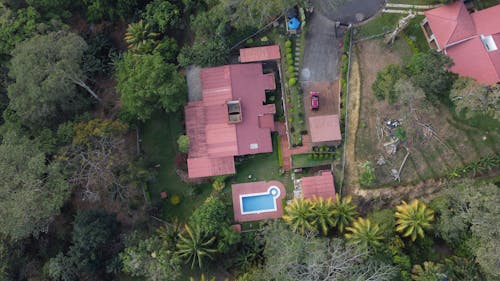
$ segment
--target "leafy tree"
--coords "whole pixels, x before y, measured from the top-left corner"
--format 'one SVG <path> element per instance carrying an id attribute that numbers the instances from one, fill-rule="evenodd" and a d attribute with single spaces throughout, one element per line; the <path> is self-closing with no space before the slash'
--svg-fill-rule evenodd
<path id="1" fill-rule="evenodd" d="M 395 215 L 396 219 L 396 231 L 402 233 L 403 237 L 410 237 L 412 241 L 416 240 L 417 236 L 424 237 L 424 231 L 431 228 L 431 223 L 434 219 L 434 214 L 433 210 L 428 208 L 424 203 L 419 201 L 416 199 L 409 204 L 408 205 L 404 200 L 401 205 L 396 206 L 396 211 Z"/>
<path id="2" fill-rule="evenodd" d="M 440 97 L 448 97 L 448 94 L 454 79 L 457 75 L 447 71 L 453 64 L 452 60 L 447 56 L 434 50 L 428 52 L 415 54 L 407 65 L 405 71 L 415 86 L 420 87 L 425 93 L 427 98 L 431 101 L 436 101 Z"/>
<path id="3" fill-rule="evenodd" d="M 445 259 L 445 265 L 447 274 L 450 278 L 450 280 L 464 280 L 473 281 L 486 280 L 484 276 L 481 273 L 478 266 L 475 262 L 473 257 L 469 257 L 467 258 L 455 256 L 450 257 Z"/>
<path id="4" fill-rule="evenodd" d="M 99 22 L 103 20 L 109 20 L 124 19 L 128 16 L 132 14 L 137 5 L 137 0 L 83 0 L 83 4 L 85 5 L 86 9 L 87 18 L 90 22 L 95 23 Z"/>
<path id="5" fill-rule="evenodd" d="M 81 68 L 81 60 L 87 45 L 83 39 L 76 34 L 61 31 L 50 33 L 46 35 L 38 35 L 17 45 L 12 57 L 9 75 L 16 81 L 8 87 L 8 94 L 10 101 L 9 107 L 14 110 L 21 119 L 27 124 L 34 127 L 38 127 L 42 125 L 51 125 L 61 113 L 74 112 L 82 107 L 82 98 L 78 96 L 77 85 L 83 88 L 96 99 L 100 99 L 85 83 L 86 78 Z"/>
<path id="6" fill-rule="evenodd" d="M 343 232 L 345 227 L 350 225 L 354 219 L 357 214 L 356 207 L 352 202 L 352 197 L 348 196 L 341 198 L 336 193 L 336 199 L 333 205 L 334 213 L 334 221 L 336 226 L 341 233 Z"/>
<path id="7" fill-rule="evenodd" d="M 320 231 L 326 236 L 329 229 L 335 227 L 335 223 L 333 218 L 334 216 L 333 202 L 331 197 L 325 200 L 321 197 L 312 199 L 312 212 L 316 218 L 314 222 L 318 229 Z"/>
<path id="8" fill-rule="evenodd" d="M 177 57 L 179 53 L 179 48 L 177 42 L 174 38 L 164 37 L 158 44 L 154 50 L 154 52 L 156 52 L 162 56 L 165 62 L 170 63 L 177 63 Z"/>
<path id="9" fill-rule="evenodd" d="M 229 225 L 229 221 L 227 215 L 226 207 L 224 203 L 219 199 L 213 196 L 211 196 L 206 199 L 204 203 L 195 210 L 189 219 L 190 225 L 194 225 L 199 227 L 201 232 L 206 235 L 211 236 L 215 235 L 225 227 Z"/>
<path id="10" fill-rule="evenodd" d="M 173 112 L 180 108 L 186 101 L 186 84 L 184 79 L 173 64 L 166 64 L 163 59 L 159 54 L 151 54 L 139 55 L 126 53 L 116 64 L 117 88 L 121 96 L 122 105 L 124 110 L 134 116 L 138 119 L 144 121 L 148 120 L 155 109 L 161 107 L 168 112 Z"/>
<path id="11" fill-rule="evenodd" d="M 481 269 L 485 274 L 487 279 L 494 279 L 500 276 L 497 269 L 499 258 L 495 250 L 499 248 L 499 243 L 500 235 L 497 227 L 500 223 L 500 190 L 494 184 L 480 183 L 469 181 L 463 181 L 451 188 L 447 189 L 443 195 L 446 199 L 444 204 L 438 206 L 438 219 L 436 229 L 438 235 L 451 241 L 464 240 L 463 236 L 453 235 L 452 232 L 457 231 L 465 232 L 464 236 L 471 235 L 471 238 L 465 241 L 465 245 L 474 256 Z"/>
<path id="12" fill-rule="evenodd" d="M 360 173 L 360 177 L 359 181 L 362 186 L 368 187 L 376 180 L 375 171 L 371 162 L 369 161 L 365 161 L 367 162 L 360 163 L 359 166 L 361 170 Z"/>
<path id="13" fill-rule="evenodd" d="M 179 259 L 172 249 L 172 245 L 167 243 L 158 236 L 156 235 L 144 240 L 140 240 L 137 244 L 126 247 L 122 253 L 120 253 L 120 258 L 123 264 L 123 271 L 133 276 L 141 277 L 145 277 L 149 280 L 154 281 L 175 281 L 180 275 L 180 263 Z"/>
<path id="14" fill-rule="evenodd" d="M 63 253 L 59 253 L 56 257 L 50 259 L 46 267 L 49 277 L 53 280 L 71 281 L 76 280 L 77 276 L 77 270 L 75 265 L 75 261 L 70 257 L 66 256 Z"/>
<path id="15" fill-rule="evenodd" d="M 117 232 L 117 224 L 115 215 L 111 215 L 99 210 L 86 210 L 78 213 L 75 218 L 72 239 L 72 245 L 68 253 L 71 259 L 75 261 L 78 270 L 92 274 L 98 270 L 104 268 L 107 262 L 105 254 L 107 245 L 109 251 L 109 245 L 113 240 Z"/>
<path id="16" fill-rule="evenodd" d="M 379 262 L 365 251 L 354 245 L 347 245 L 340 239 L 319 238 L 312 236 L 303 236 L 295 233 L 278 222 L 274 222 L 264 228 L 262 237 L 265 241 L 264 257 L 266 261 L 262 268 L 262 272 L 254 272 L 255 276 L 250 280 L 299 280 L 303 281 L 326 280 L 391 280 L 395 272 L 395 267 Z"/>
<path id="17" fill-rule="evenodd" d="M 9 57 L 12 50 L 14 49 L 15 45 L 35 34 L 37 30 L 37 24 L 41 21 L 41 17 L 37 11 L 33 7 L 29 7 L 22 9 L 12 10 L 6 7 L 4 4 L 0 3 L 0 37 L 2 40 L 0 43 L 0 62 L 6 61 Z"/>
<path id="18" fill-rule="evenodd" d="M 423 265 L 414 265 L 412 269 L 412 280 L 417 281 L 441 281 L 448 280 L 446 276 L 443 272 L 444 269 L 442 264 L 436 264 L 433 262 L 424 262 Z"/>
<path id="19" fill-rule="evenodd" d="M 373 248 L 377 248 L 381 246 L 381 241 L 383 238 L 379 229 L 378 225 L 372 224 L 370 220 L 359 217 L 356 221 L 353 222 L 352 227 L 346 227 L 346 230 L 350 232 L 345 234 L 345 236 L 349 243 L 358 244 L 362 249 Z"/>
<path id="20" fill-rule="evenodd" d="M 68 18 L 71 16 L 71 12 L 69 10 L 74 2 L 70 0 L 27 0 L 26 2 L 29 6 L 33 7 L 38 11 L 42 13 L 47 18 Z"/>
<path id="21" fill-rule="evenodd" d="M 470 118 L 476 115 L 485 115 L 490 116 L 500 121 L 500 86 L 496 85 L 489 86 L 481 84 L 470 78 L 466 77 L 461 77 L 454 82 L 450 95 L 450 99 L 454 104 L 456 113 L 459 114 L 464 113 L 466 118 Z"/>
<path id="22" fill-rule="evenodd" d="M 229 48 L 224 40 L 211 40 L 206 42 L 202 42 L 196 41 L 193 46 L 187 47 L 183 47 L 178 57 L 179 64 L 182 66 L 186 66 L 192 64 L 203 67 L 222 65 L 228 63 L 229 52 Z"/>
<path id="23" fill-rule="evenodd" d="M 158 43 L 156 39 L 159 34 L 152 31 L 151 25 L 149 23 L 145 23 L 143 20 L 137 21 L 139 22 L 129 24 L 127 31 L 125 34 L 125 40 L 128 46 L 129 51 L 136 53 L 151 53 L 154 49 Z"/>
<path id="24" fill-rule="evenodd" d="M 229 20 L 227 16 L 228 12 L 223 5 L 217 5 L 213 7 L 208 11 L 200 12 L 196 16 L 191 18 L 190 26 L 192 31 L 195 33 L 195 38 L 200 41 L 204 42 L 212 40 L 222 40 L 228 37 L 231 30 L 229 23 Z"/>
<path id="25" fill-rule="evenodd" d="M 180 135 L 177 140 L 177 143 L 179 151 L 183 153 L 187 153 L 189 149 L 190 141 L 188 137 L 189 136 L 184 135 Z"/>
<path id="26" fill-rule="evenodd" d="M 38 144 L 10 130 L 4 137 L 0 147 L 0 202 L 0 233 L 4 234 L 15 240 L 25 238 L 31 235 L 36 235 L 47 230 L 48 225 L 53 217 L 57 214 L 69 195 L 69 187 L 58 163 L 49 161 L 44 153 L 38 148 Z"/>
<path id="27" fill-rule="evenodd" d="M 285 215 L 282 217 L 285 222 L 290 225 L 292 230 L 297 233 L 303 234 L 307 231 L 316 232 L 316 227 L 314 223 L 314 215 L 311 202 L 310 200 L 302 199 L 295 198 L 292 202 L 287 204 L 285 207 Z"/>
<path id="28" fill-rule="evenodd" d="M 154 0 L 146 6 L 144 11 L 142 14 L 143 19 L 148 23 L 156 30 L 163 33 L 170 29 L 177 28 L 181 21 L 181 13 L 177 5 L 171 3 L 170 1 Z"/>
<path id="29" fill-rule="evenodd" d="M 201 270 L 203 264 L 203 260 L 207 257 L 213 260 L 212 254 L 218 252 L 212 245 L 216 238 L 215 236 L 208 238 L 201 231 L 199 226 L 197 225 L 192 228 L 188 225 L 185 225 L 185 235 L 181 233 L 179 236 L 179 241 L 177 245 L 178 249 L 176 253 L 188 263 L 191 261 L 191 268 L 193 269 L 196 263 Z"/>
<path id="30" fill-rule="evenodd" d="M 377 73 L 376 81 L 372 85 L 372 90 L 378 100 L 382 100 L 387 99 L 388 103 L 391 104 L 395 103 L 397 99 L 397 92 L 395 89 L 396 82 L 400 79 L 402 75 L 402 71 L 401 67 L 397 65 L 392 64 L 387 66 L 383 69 Z"/>

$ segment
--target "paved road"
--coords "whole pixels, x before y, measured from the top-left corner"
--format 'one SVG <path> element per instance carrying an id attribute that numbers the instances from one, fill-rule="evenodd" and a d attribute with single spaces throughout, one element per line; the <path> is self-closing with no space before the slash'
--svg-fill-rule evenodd
<path id="1" fill-rule="evenodd" d="M 310 19 L 303 59 L 303 63 L 300 78 L 301 82 L 312 81 L 333 81 L 338 79 L 338 69 L 339 59 L 341 52 L 339 46 L 343 36 L 342 32 L 338 32 L 337 37 L 335 35 L 335 21 L 339 21 L 343 23 L 356 23 L 364 20 L 376 14 L 383 6 L 384 0 L 313 0 L 314 11 Z M 330 4 L 335 2 L 340 4 Z"/>

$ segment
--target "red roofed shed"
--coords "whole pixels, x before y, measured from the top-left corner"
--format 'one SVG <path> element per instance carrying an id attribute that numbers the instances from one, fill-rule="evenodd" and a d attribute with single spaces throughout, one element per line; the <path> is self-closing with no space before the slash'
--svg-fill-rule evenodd
<path id="1" fill-rule="evenodd" d="M 243 63 L 254 62 L 274 60 L 278 60 L 281 58 L 279 45 L 273 45 L 269 46 L 257 47 L 250 48 L 246 48 L 240 49 L 240 62 Z"/>
<path id="2" fill-rule="evenodd" d="M 306 177 L 301 178 L 302 191 L 302 195 L 304 199 L 310 199 L 314 197 L 321 197 L 324 199 L 335 198 L 335 189 L 333 177 L 331 171 L 321 171 L 320 175 L 316 176 Z"/>
<path id="3" fill-rule="evenodd" d="M 314 144 L 333 144 L 338 145 L 342 139 L 340 129 L 339 116 L 335 114 L 333 115 L 313 116 L 309 117 L 309 125 L 311 140 Z"/>
<path id="4" fill-rule="evenodd" d="M 500 82 L 500 4 L 471 14 L 467 10 L 462 0 L 447 5 L 424 12 L 426 17 L 422 24 L 424 32 L 431 46 L 436 45 L 437 51 L 442 51 L 454 61 L 454 65 L 450 70 L 457 73 L 462 76 L 471 77 L 482 83 L 491 84 Z"/>

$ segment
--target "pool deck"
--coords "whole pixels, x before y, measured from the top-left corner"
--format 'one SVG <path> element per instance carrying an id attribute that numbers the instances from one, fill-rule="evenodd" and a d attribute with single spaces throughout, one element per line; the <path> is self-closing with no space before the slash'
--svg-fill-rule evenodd
<path id="1" fill-rule="evenodd" d="M 252 182 L 236 184 L 232 184 L 232 195 L 234 215 L 234 221 L 239 222 L 255 221 L 267 219 L 278 218 L 282 217 L 283 213 L 283 209 L 282 202 L 286 195 L 286 190 L 284 186 L 281 182 L 275 181 L 262 181 L 258 182 Z M 276 205 L 277 209 L 276 211 L 259 213 L 247 214 L 242 214 L 242 208 L 240 200 L 240 195 L 242 195 L 267 192 L 270 186 L 277 186 L 280 190 L 280 195 L 276 199 Z"/>

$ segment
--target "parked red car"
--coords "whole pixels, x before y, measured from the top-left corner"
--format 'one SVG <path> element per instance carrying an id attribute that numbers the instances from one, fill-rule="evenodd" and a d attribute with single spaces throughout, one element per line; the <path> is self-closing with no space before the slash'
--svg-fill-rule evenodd
<path id="1" fill-rule="evenodd" d="M 311 110 L 318 110 L 319 108 L 319 92 L 310 92 L 311 100 Z"/>

